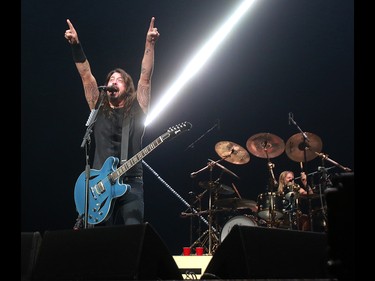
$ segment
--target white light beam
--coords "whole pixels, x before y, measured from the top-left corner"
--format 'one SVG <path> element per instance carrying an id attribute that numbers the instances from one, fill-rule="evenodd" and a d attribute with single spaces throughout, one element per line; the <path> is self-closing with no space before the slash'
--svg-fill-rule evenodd
<path id="1" fill-rule="evenodd" d="M 154 110 L 151 111 L 148 115 L 145 122 L 145 126 L 149 125 L 160 113 L 169 103 L 172 99 L 187 82 L 202 68 L 204 64 L 210 57 L 233 28 L 235 25 L 241 18 L 255 1 L 256 0 L 244 0 L 240 5 L 230 17 L 218 30 L 189 63 L 185 68 L 179 77 L 172 85 L 157 104 L 153 106 Z"/>

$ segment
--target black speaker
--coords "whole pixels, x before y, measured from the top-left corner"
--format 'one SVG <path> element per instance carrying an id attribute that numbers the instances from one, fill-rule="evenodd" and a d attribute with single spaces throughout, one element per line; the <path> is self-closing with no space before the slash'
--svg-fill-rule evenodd
<path id="1" fill-rule="evenodd" d="M 227 236 L 219 246 L 201 278 L 202 279 L 244 279 L 253 278 L 262 279 L 285 278 L 292 279 L 301 278 L 306 279 L 327 278 L 327 241 L 325 233 L 321 233 L 281 229 L 262 227 L 245 226 L 235 225 Z"/>
<path id="2" fill-rule="evenodd" d="M 23 281 L 30 280 L 36 261 L 39 250 L 41 243 L 42 238 L 40 232 L 21 232 L 21 280 Z"/>
<path id="3" fill-rule="evenodd" d="M 44 233 L 41 247 L 31 280 L 144 280 L 183 279 L 177 265 L 159 236 L 149 224 L 145 223 L 140 225 L 100 227 L 76 230 L 70 230 L 48 231 Z"/>
<path id="4" fill-rule="evenodd" d="M 348 222 L 355 223 L 355 186 L 354 173 L 349 172 L 345 173 L 336 174 L 332 176 L 332 186 L 325 190 L 325 195 L 327 204 L 328 230 L 329 260 L 329 269 L 331 276 L 339 279 L 340 280 L 354 280 L 355 274 L 355 231 L 356 227 L 352 226 L 348 227 Z"/>

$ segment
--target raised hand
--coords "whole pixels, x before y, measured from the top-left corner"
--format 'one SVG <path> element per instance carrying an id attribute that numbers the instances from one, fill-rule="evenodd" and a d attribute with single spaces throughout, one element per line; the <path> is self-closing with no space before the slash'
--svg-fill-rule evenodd
<path id="1" fill-rule="evenodd" d="M 307 184 L 307 176 L 305 172 L 301 172 L 301 181 L 302 183 L 306 188 Z"/>
<path id="2" fill-rule="evenodd" d="M 156 27 L 154 27 L 155 17 L 152 17 L 150 23 L 149 29 L 147 33 L 147 38 L 146 36 L 147 41 L 152 42 L 150 43 L 155 43 L 159 37 L 160 35 Z"/>
<path id="3" fill-rule="evenodd" d="M 65 33 L 64 37 L 67 39 L 70 44 L 78 44 L 79 42 L 78 35 L 73 25 L 70 21 L 71 20 L 67 19 L 67 23 L 69 27 L 70 28 L 66 30 Z"/>

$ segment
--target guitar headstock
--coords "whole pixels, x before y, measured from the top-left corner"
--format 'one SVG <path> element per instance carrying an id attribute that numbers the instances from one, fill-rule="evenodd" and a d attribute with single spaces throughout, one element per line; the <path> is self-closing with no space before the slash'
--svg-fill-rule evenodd
<path id="1" fill-rule="evenodd" d="M 167 133 L 169 133 L 169 137 L 173 137 L 176 136 L 181 133 L 190 130 L 192 128 L 192 124 L 189 122 L 186 121 L 168 128 Z"/>

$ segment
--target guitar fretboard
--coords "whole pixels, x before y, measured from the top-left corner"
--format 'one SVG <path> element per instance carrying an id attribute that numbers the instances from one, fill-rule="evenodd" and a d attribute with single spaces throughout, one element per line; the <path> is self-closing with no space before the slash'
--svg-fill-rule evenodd
<path id="1" fill-rule="evenodd" d="M 164 140 L 162 136 L 160 136 L 132 157 L 111 174 L 111 179 L 116 180 L 127 171 L 140 161 L 157 147 L 161 144 Z"/>

